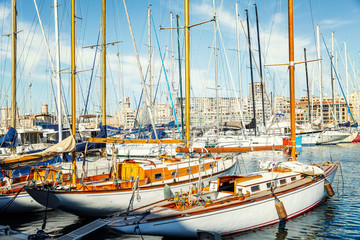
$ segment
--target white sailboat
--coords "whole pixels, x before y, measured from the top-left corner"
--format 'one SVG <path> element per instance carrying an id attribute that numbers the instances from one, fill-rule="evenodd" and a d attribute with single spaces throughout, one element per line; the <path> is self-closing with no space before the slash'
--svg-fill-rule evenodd
<path id="1" fill-rule="evenodd" d="M 229 235 L 238 232 L 242 232 L 272 224 L 295 217 L 313 208 L 323 201 L 327 195 L 334 195 L 329 183 L 334 179 L 339 163 L 325 162 L 327 163 L 309 165 L 296 162 L 295 129 L 294 45 L 293 34 L 293 0 L 289 0 L 289 24 L 290 96 L 291 132 L 291 160 L 276 164 L 271 161 L 261 165 L 263 171 L 246 175 L 228 176 L 220 177 L 216 182 L 212 182 L 206 192 L 195 191 L 175 193 L 175 196 L 111 218 L 108 227 L 129 234 L 159 235 L 169 237 L 197 237 L 198 231 L 213 232 L 222 235 Z M 189 1 L 185 0 L 185 26 L 189 26 Z"/>

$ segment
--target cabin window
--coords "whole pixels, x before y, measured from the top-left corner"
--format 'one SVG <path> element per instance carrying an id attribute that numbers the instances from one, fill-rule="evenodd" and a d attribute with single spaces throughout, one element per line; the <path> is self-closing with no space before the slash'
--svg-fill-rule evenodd
<path id="1" fill-rule="evenodd" d="M 192 172 L 191 168 L 189 168 L 185 171 L 187 171 L 187 174 L 191 174 Z"/>
<path id="2" fill-rule="evenodd" d="M 296 177 L 291 177 L 291 181 L 295 181 L 296 179 Z"/>
<path id="3" fill-rule="evenodd" d="M 162 173 L 155 173 L 154 176 L 155 180 L 161 180 L 162 178 Z"/>
<path id="4" fill-rule="evenodd" d="M 280 184 L 285 184 L 286 183 L 286 179 L 281 179 L 280 182 Z"/>
<path id="5" fill-rule="evenodd" d="M 267 188 L 271 188 L 271 183 L 270 182 L 266 184 Z"/>
<path id="6" fill-rule="evenodd" d="M 259 185 L 255 185 L 257 186 L 252 186 L 251 189 L 252 192 L 255 192 L 260 190 L 260 189 Z"/>
<path id="7" fill-rule="evenodd" d="M 211 169 L 214 167 L 212 163 L 209 164 L 209 165 Z"/>
<path id="8" fill-rule="evenodd" d="M 177 176 L 177 171 L 173 171 L 172 173 L 171 171 L 171 177 L 173 177 L 173 178 Z"/>

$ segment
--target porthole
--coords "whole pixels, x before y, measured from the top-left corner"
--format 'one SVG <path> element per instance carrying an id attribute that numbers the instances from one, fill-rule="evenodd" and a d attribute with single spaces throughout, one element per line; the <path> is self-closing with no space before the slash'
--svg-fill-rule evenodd
<path id="1" fill-rule="evenodd" d="M 286 179 L 281 179 L 280 182 L 281 185 L 286 183 Z"/>
<path id="2" fill-rule="evenodd" d="M 176 176 L 177 178 L 177 171 L 173 171 L 172 173 L 171 171 L 171 177 L 175 178 Z"/>
<path id="3" fill-rule="evenodd" d="M 252 192 L 255 192 L 260 190 L 260 189 L 259 185 L 255 185 L 257 186 L 252 186 L 251 189 Z"/>
<path id="4" fill-rule="evenodd" d="M 187 171 L 187 174 L 193 173 L 192 172 L 191 168 L 189 168 L 185 171 Z"/>
<path id="5" fill-rule="evenodd" d="M 154 176 L 155 180 L 161 180 L 162 178 L 162 173 L 155 173 Z"/>

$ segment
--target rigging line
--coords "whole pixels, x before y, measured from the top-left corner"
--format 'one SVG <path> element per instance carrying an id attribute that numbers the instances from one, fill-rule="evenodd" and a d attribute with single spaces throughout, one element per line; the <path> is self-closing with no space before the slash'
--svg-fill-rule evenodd
<path id="1" fill-rule="evenodd" d="M 205 132 L 202 125 L 201 117 L 199 113 L 199 110 L 197 104 L 196 98 L 193 90 L 192 85 L 190 85 L 190 86 L 192 93 L 195 105 L 195 109 L 196 109 L 199 121 L 200 127 L 203 135 Z"/>
<path id="2" fill-rule="evenodd" d="M 234 90 L 236 89 L 235 86 L 234 80 L 232 75 L 229 63 L 226 52 L 226 47 L 225 49 L 224 43 L 222 37 L 220 26 L 218 21 L 215 21 L 216 23 L 219 35 L 225 58 L 227 67 L 228 69 L 229 74 L 232 84 Z M 242 110 L 239 101 L 236 101 L 236 103 L 239 109 L 240 114 L 240 118 L 243 128 L 245 130 L 244 121 Z M 238 100 L 239 98 L 236 90 L 235 92 L 235 96 Z M 220 16 L 220 13 L 217 15 Z M 244 135 L 245 137 L 245 134 Z"/>
<path id="3" fill-rule="evenodd" d="M 252 49 L 250 49 L 251 55 L 253 59 L 257 72 L 260 78 L 260 80 L 263 84 L 264 82 L 260 75 L 259 68 L 258 66 Z M 248 39 L 246 34 L 245 31 L 243 23 L 240 18 L 240 21 L 242 28 L 244 34 L 247 40 L 247 43 L 250 47 L 249 39 Z M 268 94 L 267 95 L 267 90 L 268 89 L 264 88 L 264 93 L 266 97 L 268 102 L 270 103 L 270 100 Z M 270 105 L 270 107 L 272 114 L 275 114 L 275 112 L 271 104 Z"/>
<path id="4" fill-rule="evenodd" d="M 207 68 L 205 77 L 203 86 L 202 91 L 200 97 L 203 98 L 204 96 L 204 92 L 205 92 L 208 79 L 208 77 L 210 69 L 211 59 L 212 61 L 214 46 L 215 36 L 214 34 L 213 41 L 211 48 L 210 55 Z"/>
<path id="5" fill-rule="evenodd" d="M 309 9 L 311 17 L 311 21 L 312 25 L 313 34 L 314 40 L 313 38 L 315 45 L 315 50 L 316 48 L 316 33 L 314 21 L 313 13 L 312 9 L 311 0 L 309 0 Z M 307 3 L 307 0 L 305 0 L 305 3 Z"/>
<path id="6" fill-rule="evenodd" d="M 160 83 L 161 76 L 163 69 L 164 68 L 160 68 L 160 73 L 158 79 L 157 85 L 154 96 L 153 101 L 153 103 L 151 104 L 155 105 L 155 102 L 158 90 Z M 165 60 L 166 54 L 166 49 L 163 55 L 163 59 Z M 148 72 L 149 66 L 147 69 L 147 74 Z M 152 56 L 154 53 L 153 51 Z"/>
<path id="7" fill-rule="evenodd" d="M 89 98 L 90 93 L 91 89 L 92 82 L 94 74 L 94 72 L 96 61 L 96 57 L 97 55 L 99 42 L 100 36 L 101 27 L 100 27 L 98 35 L 98 37 L 95 50 L 94 59 L 92 67 L 92 71 L 91 72 L 89 84 L 88 91 L 85 104 L 84 111 L 84 115 L 86 115 L 88 111 L 87 110 Z"/>
<path id="8" fill-rule="evenodd" d="M 352 113 L 350 109 L 350 107 L 347 100 L 347 97 L 346 97 L 342 87 L 336 70 L 334 64 L 327 46 L 323 35 L 321 35 L 325 46 L 329 57 L 331 61 L 331 64 L 333 69 L 339 85 L 342 93 L 344 97 L 346 104 L 348 108 L 348 112 L 349 112 L 353 121 L 353 123 L 357 125 L 357 123 L 356 123 Z"/>
<path id="9" fill-rule="evenodd" d="M 115 99 L 119 99 L 116 92 L 116 89 L 113 76 L 112 72 L 111 68 L 112 69 L 110 66 L 110 65 L 109 63 L 109 67 L 110 77 L 112 82 L 114 94 L 115 95 Z M 108 64 L 110 61 L 108 54 L 106 55 Z M 118 103 L 116 103 L 120 109 L 120 105 L 119 107 L 120 104 L 119 101 L 115 101 Z M 111 112 L 110 110 L 109 112 Z"/>
<path id="10" fill-rule="evenodd" d="M 4 70 L 2 72 L 2 77 L 3 81 L 1 81 L 0 89 L 3 89 L 5 74 L 6 65 L 7 61 L 7 56 L 9 45 L 10 37 L 8 37 L 8 43 L 6 45 L 6 49 L 4 57 L 0 63 L 0 65 L 4 66 Z M 4 25 L 5 19 L 9 20 L 10 13 L 7 18 L 3 17 L 2 21 L 2 25 L 1 28 L 2 32 L 6 32 L 4 30 Z M 3 12 L 2 16 L 6 16 L 5 13 L 5 11 L 8 9 L 5 7 L 3 7 Z M 0 41 L 0 49 L 3 49 L 3 41 Z M 7 31 L 10 32 L 11 32 L 11 30 Z M 6 21 L 9 22 L 11 21 Z M 1 97 L 0 99 L 1 100 Z M 3 101 L 0 101 L 1 102 Z"/>
<path id="11" fill-rule="evenodd" d="M 35 32 L 37 28 L 37 23 L 36 25 L 35 23 L 36 19 L 36 15 L 35 13 L 33 20 L 32 25 L 31 23 L 30 29 L 28 33 L 25 41 L 24 42 L 22 50 L 20 52 L 19 57 L 17 60 L 17 66 L 19 61 L 20 63 L 20 60 L 25 53 L 25 49 L 28 49 L 27 54 L 25 57 L 25 58 L 24 62 L 27 62 L 27 58 L 28 58 L 31 47 L 30 46 L 32 45 L 35 34 L 32 34 L 32 37 L 30 42 L 29 40 L 30 34 L 35 24 L 35 27 L 34 32 Z M 24 63 L 22 71 L 20 71 L 19 79 L 21 79 L 24 71 L 25 65 Z M 43 7 L 43 3 L 40 8 L 41 11 Z M 29 45 L 29 47 L 26 46 L 26 43 L 30 44 Z M 34 62 L 31 64 L 34 65 Z M 36 51 L 39 52 L 39 51 L 40 50 Z"/>
<path id="12" fill-rule="evenodd" d="M 356 79 L 351 76 L 350 77 L 350 73 L 349 76 L 348 76 L 353 87 L 354 90 L 356 88 L 356 84 L 354 84 L 359 82 L 357 81 L 356 80 Z M 342 55 L 340 54 L 339 54 L 341 58 L 343 65 L 344 66 L 345 66 L 344 59 Z M 349 60 L 351 66 L 354 72 L 354 67 L 352 62 L 350 58 L 349 57 L 350 62 Z M 341 52 L 339 48 L 336 40 L 335 39 L 335 43 L 338 51 Z M 344 57 L 346 58 L 348 57 L 348 53 L 347 56 Z"/>
<path id="13" fill-rule="evenodd" d="M 356 81 L 354 80 L 356 79 L 352 79 L 352 78 L 349 74 L 348 78 L 349 77 L 350 82 L 354 88 L 355 86 L 355 84 L 352 80 Z M 345 67 L 345 64 L 344 59 L 342 55 L 343 54 L 339 54 L 342 61 L 343 66 Z M 335 39 L 335 44 L 338 51 L 339 52 L 341 52 L 338 45 L 337 41 Z M 343 80 L 341 76 L 340 75 L 340 79 Z M 347 57 L 346 55 L 345 57 Z M 351 61 L 350 62 L 351 64 Z"/>
<path id="14" fill-rule="evenodd" d="M 156 31 L 156 29 L 153 17 L 151 14 L 151 19 L 153 24 L 154 32 L 155 34 L 158 47 L 158 49 L 160 54 L 163 70 L 164 68 L 164 74 L 166 81 L 168 89 L 171 102 L 172 108 L 173 108 L 173 112 L 175 120 L 179 134 L 179 135 L 181 139 L 181 132 L 179 126 L 177 117 L 176 112 L 175 106 L 174 105 L 171 91 L 165 67 L 163 59 L 161 52 L 160 46 L 158 38 Z M 153 130 L 156 131 L 156 129 Z"/>
<path id="15" fill-rule="evenodd" d="M 279 1 L 280 0 L 277 0 L 276 3 L 274 10 L 274 12 L 271 25 L 268 39 L 267 44 L 268 42 L 267 47 L 265 53 L 264 57 L 265 56 L 267 56 L 270 45 L 271 38 L 272 36 L 272 32 L 275 21 L 276 11 L 277 13 L 277 8 Z"/>

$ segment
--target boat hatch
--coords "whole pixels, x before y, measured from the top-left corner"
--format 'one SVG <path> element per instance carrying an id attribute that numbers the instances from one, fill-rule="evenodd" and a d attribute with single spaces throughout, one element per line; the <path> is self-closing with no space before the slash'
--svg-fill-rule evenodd
<path id="1" fill-rule="evenodd" d="M 137 179 L 138 176 L 139 178 L 139 180 L 143 180 L 145 177 L 145 172 L 143 168 L 139 166 L 141 165 L 140 164 L 136 162 L 125 162 L 119 166 L 121 166 L 121 180 L 133 180 Z"/>

